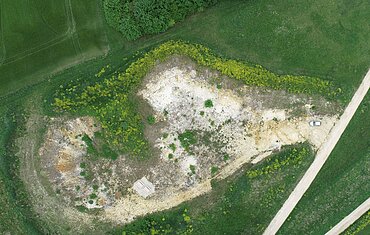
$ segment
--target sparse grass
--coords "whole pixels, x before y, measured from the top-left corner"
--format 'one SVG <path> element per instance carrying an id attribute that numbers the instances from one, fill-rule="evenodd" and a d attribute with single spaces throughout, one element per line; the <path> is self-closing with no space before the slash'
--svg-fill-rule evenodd
<path id="1" fill-rule="evenodd" d="M 170 135 L 167 133 L 163 133 L 162 136 L 163 139 L 165 139 Z"/>
<path id="2" fill-rule="evenodd" d="M 325 164 L 303 197 L 297 205 L 288 219 L 282 227 L 279 234 L 323 234 L 328 231 L 356 208 L 369 197 L 370 187 L 370 140 L 369 136 L 370 124 L 370 95 L 368 94 L 365 98 Z M 315 202 L 313 206 L 312 202 Z"/>
<path id="3" fill-rule="evenodd" d="M 173 143 L 172 142 L 169 146 L 170 149 L 174 152 L 175 152 L 177 148 L 175 144 Z"/>

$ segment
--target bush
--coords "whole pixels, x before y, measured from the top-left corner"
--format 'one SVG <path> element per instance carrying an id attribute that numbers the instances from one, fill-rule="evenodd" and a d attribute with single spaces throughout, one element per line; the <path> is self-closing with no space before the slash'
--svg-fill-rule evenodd
<path id="1" fill-rule="evenodd" d="M 152 115 L 151 115 L 147 117 L 147 120 L 148 124 L 153 125 L 155 124 L 156 120 L 154 116 Z"/>
<path id="2" fill-rule="evenodd" d="M 212 100 L 208 99 L 209 100 L 206 100 L 204 104 L 206 108 L 209 108 L 213 107 L 213 103 Z"/>
<path id="3" fill-rule="evenodd" d="M 216 3 L 217 0 L 168 0 L 104 0 L 104 4 L 103 6 L 106 19 L 108 24 L 118 31 L 122 33 L 126 39 L 133 40 L 145 35 L 157 34 L 165 31 L 176 23 L 183 20 L 187 16 L 198 11 L 201 11 L 205 8 Z"/>
<path id="4" fill-rule="evenodd" d="M 178 137 L 182 147 L 187 151 L 189 151 L 190 146 L 195 144 L 197 143 L 197 139 L 195 133 L 189 130 L 186 130 L 185 132 L 178 135 Z"/>

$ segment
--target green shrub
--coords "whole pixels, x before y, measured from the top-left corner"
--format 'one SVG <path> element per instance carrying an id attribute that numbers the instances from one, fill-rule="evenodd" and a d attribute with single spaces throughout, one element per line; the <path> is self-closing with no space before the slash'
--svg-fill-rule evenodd
<path id="1" fill-rule="evenodd" d="M 227 154 L 226 153 L 223 157 L 224 162 L 225 161 L 228 161 L 230 158 L 231 157 Z"/>
<path id="2" fill-rule="evenodd" d="M 152 115 L 151 115 L 147 117 L 147 122 L 151 125 L 152 125 L 156 123 L 156 120 L 154 116 Z"/>
<path id="3" fill-rule="evenodd" d="M 178 135 L 178 137 L 182 147 L 187 151 L 189 151 L 190 146 L 195 144 L 197 143 L 197 139 L 195 133 L 193 131 L 187 130 L 185 132 Z"/>
<path id="4" fill-rule="evenodd" d="M 203 9 L 211 5 L 215 4 L 218 0 L 180 0 L 182 1 L 174 0 L 104 0 L 104 12 L 108 24 L 123 34 L 126 39 L 133 40 L 145 35 L 157 34 L 165 31 L 176 23 L 183 20 L 187 16 L 198 11 L 203 11 Z"/>
<path id="5" fill-rule="evenodd" d="M 209 99 L 205 101 L 204 105 L 206 108 L 210 108 L 213 107 L 213 103 L 212 100 Z"/>
<path id="6" fill-rule="evenodd" d="M 170 150 L 171 149 L 174 153 L 176 149 L 176 145 L 173 143 L 172 142 L 169 146 Z"/>
<path id="7" fill-rule="evenodd" d="M 312 154 L 311 149 L 307 144 L 303 147 L 299 148 L 290 148 L 286 150 L 282 150 L 284 154 L 282 158 L 271 158 L 265 161 L 265 166 L 259 167 L 258 169 L 252 170 L 247 171 L 246 175 L 250 178 L 254 178 L 259 176 L 273 173 L 281 170 L 283 166 L 300 164 L 303 159 L 311 154 Z"/>
<path id="8" fill-rule="evenodd" d="M 84 134 L 82 138 L 82 139 L 85 143 L 87 147 L 87 153 L 91 155 L 96 155 L 98 153 L 97 150 L 96 150 L 92 140 L 87 134 Z"/>
<path id="9" fill-rule="evenodd" d="M 220 169 L 216 166 L 212 166 L 211 169 L 211 175 L 215 175 L 218 171 Z"/>
<path id="10" fill-rule="evenodd" d="M 193 174 L 197 173 L 195 172 L 196 168 L 195 165 L 190 165 L 189 168 L 192 174 Z"/>

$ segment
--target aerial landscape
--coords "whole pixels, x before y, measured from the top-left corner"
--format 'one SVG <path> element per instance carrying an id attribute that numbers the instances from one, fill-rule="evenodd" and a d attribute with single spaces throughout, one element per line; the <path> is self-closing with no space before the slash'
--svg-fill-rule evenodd
<path id="1" fill-rule="evenodd" d="M 29 234 L 107 234 L 128 235 L 183 234 L 222 235 L 247 234 L 254 235 L 351 234 L 370 235 L 370 100 L 368 92 L 370 85 L 370 2 L 366 0 L 351 1 L 185 0 L 55 0 L 39 1 L 1 0 L 0 8 L 0 234 L 8 235 Z"/>

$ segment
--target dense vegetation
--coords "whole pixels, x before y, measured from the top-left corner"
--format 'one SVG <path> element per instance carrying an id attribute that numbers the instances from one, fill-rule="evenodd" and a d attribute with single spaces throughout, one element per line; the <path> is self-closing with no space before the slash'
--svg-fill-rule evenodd
<path id="1" fill-rule="evenodd" d="M 279 234 L 324 234 L 354 210 L 369 197 L 370 187 L 370 140 L 369 136 L 370 124 L 370 95 L 368 94 L 359 107 L 355 115 L 347 127 L 333 151 L 306 193 L 297 205 L 288 219 L 283 225 Z"/>
<path id="2" fill-rule="evenodd" d="M 85 143 L 87 148 L 87 153 L 88 157 L 92 160 L 96 160 L 101 157 L 109 159 L 115 160 L 118 158 L 118 154 L 112 150 L 109 146 L 105 141 L 101 133 L 100 132 L 95 132 L 92 140 L 87 134 L 82 135 L 82 139 Z"/>
<path id="3" fill-rule="evenodd" d="M 261 234 L 277 211 L 281 206 L 313 159 L 313 153 L 307 144 L 301 144 L 294 146 L 288 146 L 282 149 L 282 151 L 274 155 L 257 165 L 251 167 L 247 165 L 245 173 L 242 171 L 227 179 L 213 182 L 213 190 L 208 194 L 188 202 L 182 204 L 178 207 L 167 211 L 155 213 L 141 218 L 121 228 L 116 229 L 111 233 L 119 235 L 124 234 L 128 235 L 139 234 L 211 234 L 219 235 L 224 234 Z M 271 167 L 276 169 L 263 174 L 255 175 L 250 172 L 264 172 Z M 277 162 L 286 162 L 286 164 L 281 164 L 277 169 L 275 166 Z"/>
<path id="4" fill-rule="evenodd" d="M 228 59 L 224 59 L 216 55 L 209 49 L 199 44 L 190 44 L 179 41 L 169 41 L 146 53 L 145 55 L 134 62 L 122 73 L 100 80 L 94 84 L 90 85 L 78 83 L 71 83 L 65 87 L 62 85 L 55 95 L 54 104 L 55 110 L 61 112 L 67 111 L 82 114 L 88 114 L 96 117 L 100 120 L 104 135 L 107 139 L 108 144 L 112 146 L 117 150 L 128 153 L 135 156 L 143 156 L 147 155 L 148 145 L 143 136 L 143 122 L 136 110 L 136 106 L 129 97 L 134 96 L 134 92 L 143 77 L 156 65 L 158 61 L 163 61 L 174 55 L 184 55 L 189 57 L 202 66 L 206 66 L 216 70 L 223 74 L 242 81 L 244 84 L 256 86 L 267 87 L 275 89 L 284 89 L 292 93 L 298 93 L 319 94 L 331 98 L 337 95 L 340 89 L 336 89 L 330 82 L 316 78 L 301 76 L 277 75 L 259 66 L 253 66 L 234 60 Z M 208 100 L 205 104 L 206 108 L 213 106 L 212 101 Z"/>
<path id="5" fill-rule="evenodd" d="M 0 203 L 1 207 L 0 214 L 0 233 L 13 232 L 16 234 L 40 234 L 41 228 L 38 220 L 34 213 L 30 204 L 29 197 L 24 184 L 19 175 L 19 159 L 16 155 L 18 148 L 14 143 L 16 138 L 20 136 L 24 131 L 25 117 L 24 113 L 19 105 L 15 105 L 14 107 L 5 109 L 0 111 L 3 116 L 0 119 L 0 191 Z"/>
<path id="6" fill-rule="evenodd" d="M 217 0 L 104 0 L 104 10 L 106 19 L 108 24 L 123 34 L 126 39 L 133 40 L 145 35 L 157 34 L 165 31 L 176 23 L 183 20 L 187 16 L 193 13 L 201 11 L 217 2 Z"/>

